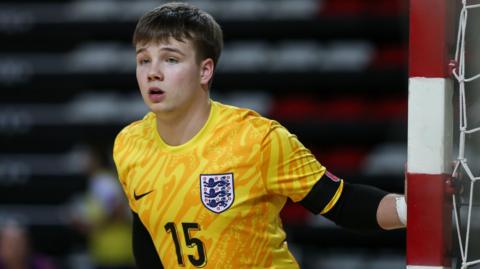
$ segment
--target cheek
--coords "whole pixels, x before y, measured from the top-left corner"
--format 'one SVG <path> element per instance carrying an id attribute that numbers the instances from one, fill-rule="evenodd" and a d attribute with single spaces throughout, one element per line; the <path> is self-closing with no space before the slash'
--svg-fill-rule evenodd
<path id="1" fill-rule="evenodd" d="M 145 77 L 145 73 L 142 69 L 138 68 L 136 70 L 136 78 L 139 85 L 140 86 L 142 86 L 146 81 Z"/>
<path id="2" fill-rule="evenodd" d="M 141 81 L 140 80 L 142 72 L 141 69 L 137 67 L 136 70 L 136 76 L 137 80 Z"/>
<path id="3" fill-rule="evenodd" d="M 173 75 L 175 80 L 184 85 L 186 85 L 191 86 L 199 84 L 200 76 L 197 69 L 195 68 L 186 68 L 184 69 L 183 69 L 179 72 L 177 72 Z"/>

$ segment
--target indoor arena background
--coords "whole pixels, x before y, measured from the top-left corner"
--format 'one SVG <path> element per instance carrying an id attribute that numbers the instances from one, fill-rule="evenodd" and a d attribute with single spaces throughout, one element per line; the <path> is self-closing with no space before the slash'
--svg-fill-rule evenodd
<path id="1" fill-rule="evenodd" d="M 106 250 L 93 249 L 91 241 L 95 239 L 95 221 L 102 218 L 100 209 L 92 208 L 91 201 L 95 199 L 114 199 L 118 193 L 116 189 L 108 185 L 95 189 L 93 179 L 108 169 L 115 176 L 110 154 L 113 140 L 117 132 L 128 123 L 140 118 L 147 112 L 137 88 L 135 77 L 135 58 L 131 38 L 136 21 L 145 11 L 162 3 L 162 1 L 79 1 L 54 0 L 25 2 L 9 0 L 0 2 L 0 221 L 23 227 L 35 252 L 49 259 L 60 268 L 87 269 L 96 263 L 95 255 L 102 256 Z M 351 182 L 374 185 L 391 192 L 403 193 L 403 174 L 406 161 L 407 117 L 407 80 L 408 8 L 406 0 L 230 0 L 198 0 L 189 2 L 213 14 L 224 30 L 225 46 L 211 92 L 213 99 L 239 106 L 252 108 L 284 125 L 306 145 L 329 170 Z M 405 267 L 405 231 L 398 231 L 363 235 L 338 228 L 326 219 L 312 215 L 298 205 L 288 203 L 282 214 L 289 245 L 302 268 L 391 269 Z M 111 243 L 111 250 L 121 244 Z M 127 266 L 129 261 L 117 261 Z"/>

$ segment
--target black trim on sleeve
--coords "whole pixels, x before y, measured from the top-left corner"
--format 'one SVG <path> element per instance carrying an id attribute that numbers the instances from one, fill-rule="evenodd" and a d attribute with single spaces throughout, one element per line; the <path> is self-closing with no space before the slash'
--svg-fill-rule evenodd
<path id="1" fill-rule="evenodd" d="M 342 194 L 333 208 L 328 212 L 324 214 L 325 217 L 335 222 L 336 224 L 346 228 L 362 231 L 374 231 L 383 230 L 379 225 L 377 219 L 377 211 L 380 201 L 389 193 L 374 187 L 357 184 L 349 184 L 345 182 Z"/>
<path id="2" fill-rule="evenodd" d="M 384 230 L 378 225 L 377 216 L 377 211 L 379 203 L 388 193 L 377 188 L 365 185 L 355 184 L 350 184 L 344 181 L 343 191 L 335 205 L 326 213 L 322 215 L 336 223 L 336 224 L 345 228 L 361 231 L 367 231 Z M 299 203 L 314 214 L 319 214 L 330 201 L 338 189 L 340 182 L 336 182 L 325 178 L 318 181 L 307 196 Z"/>
<path id="3" fill-rule="evenodd" d="M 138 214 L 132 211 L 133 218 L 132 233 L 132 242 L 133 252 L 137 269 L 162 269 L 164 268 L 159 257 L 157 253 L 153 242 L 151 236 L 139 218 Z"/>
<path id="4" fill-rule="evenodd" d="M 310 211 L 315 214 L 319 214 L 331 200 L 334 196 L 340 186 L 341 182 L 339 181 L 334 181 L 328 178 L 324 175 L 321 179 L 318 180 L 304 199 L 300 201 L 301 205 Z"/>

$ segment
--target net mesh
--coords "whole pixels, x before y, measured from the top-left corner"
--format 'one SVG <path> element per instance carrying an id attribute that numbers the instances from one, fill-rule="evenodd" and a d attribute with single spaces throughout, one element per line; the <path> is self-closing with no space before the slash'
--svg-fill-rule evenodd
<path id="1" fill-rule="evenodd" d="M 466 157 L 466 136 L 476 133 L 480 133 L 480 127 L 472 128 L 468 126 L 466 90 L 466 84 L 474 81 L 480 78 L 480 73 L 469 77 L 466 74 L 465 54 L 466 44 L 467 23 L 469 11 L 476 8 L 480 8 L 480 4 L 472 4 L 465 0 L 463 0 L 459 18 L 458 30 L 455 54 L 455 60 L 453 63 L 453 75 L 458 85 L 459 109 L 459 131 L 458 154 L 453 171 L 453 177 L 457 181 L 462 177 L 458 176 L 463 174 L 466 181 L 464 192 L 466 194 L 465 201 L 466 208 L 465 217 L 461 218 L 462 213 L 460 209 L 461 194 L 453 194 L 454 217 L 459 246 L 461 262 L 461 269 L 471 268 L 480 266 L 480 259 L 472 259 L 469 249 L 471 244 L 472 218 L 472 210 L 474 199 L 474 186 L 476 181 L 480 180 L 480 176 L 474 174 Z M 461 223 L 463 219 L 467 219 L 465 223 Z"/>

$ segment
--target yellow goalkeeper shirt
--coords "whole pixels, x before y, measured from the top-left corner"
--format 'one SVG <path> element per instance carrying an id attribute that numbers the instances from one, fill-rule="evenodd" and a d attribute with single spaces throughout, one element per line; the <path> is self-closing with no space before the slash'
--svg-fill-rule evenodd
<path id="1" fill-rule="evenodd" d="M 287 248 L 286 237 L 279 214 L 287 199 L 297 202 L 304 198 L 326 170 L 297 139 L 276 121 L 267 119 L 250 110 L 238 108 L 211 101 L 211 110 L 206 125 L 190 140 L 181 146 L 170 146 L 163 142 L 156 129 L 156 115 L 150 112 L 142 120 L 132 123 L 121 131 L 115 140 L 114 157 L 120 180 L 132 210 L 136 212 L 151 236 L 158 254 L 165 268 L 199 268 L 298 268 L 298 264 Z M 339 195 L 335 195 L 328 206 L 332 207 Z"/>

